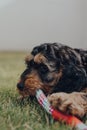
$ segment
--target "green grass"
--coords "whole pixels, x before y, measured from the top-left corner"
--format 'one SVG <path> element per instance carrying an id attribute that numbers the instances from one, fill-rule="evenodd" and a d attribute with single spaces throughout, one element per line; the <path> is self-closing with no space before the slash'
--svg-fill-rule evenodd
<path id="1" fill-rule="evenodd" d="M 19 95 L 16 89 L 16 85 L 18 80 L 21 73 L 25 68 L 24 59 L 26 55 L 26 53 L 22 52 L 0 52 L 0 130 L 71 130 L 71 128 L 66 126 L 67 125 L 61 124 L 58 122 L 54 122 L 54 121 L 51 116 L 48 115 L 39 105 L 36 100 L 36 98 L 34 101 L 30 101 L 27 97 L 23 102 L 17 100 L 19 96 Z"/>

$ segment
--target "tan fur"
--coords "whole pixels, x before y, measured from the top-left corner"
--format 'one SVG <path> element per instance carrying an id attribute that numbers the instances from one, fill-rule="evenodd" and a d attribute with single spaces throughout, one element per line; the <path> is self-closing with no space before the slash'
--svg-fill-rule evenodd
<path id="1" fill-rule="evenodd" d="M 35 71 L 34 71 L 29 75 L 27 75 L 25 83 L 25 87 L 26 85 L 25 89 L 27 89 L 29 93 L 28 95 L 31 94 L 31 95 L 35 95 L 36 89 L 41 88 L 42 88 L 42 84 L 43 85 L 41 81 L 39 79 L 38 73 Z"/>
<path id="2" fill-rule="evenodd" d="M 33 59 L 33 55 L 29 54 L 31 55 L 27 55 L 25 58 L 25 61 L 26 63 Z"/>
<path id="3" fill-rule="evenodd" d="M 34 62 L 39 63 L 37 64 L 41 63 L 45 63 L 46 62 L 46 58 L 40 53 L 38 54 L 34 57 Z"/>
<path id="4" fill-rule="evenodd" d="M 49 96 L 48 95 L 48 99 L 52 106 L 57 109 L 65 113 L 75 115 L 81 117 L 82 117 L 86 114 L 84 113 L 87 113 L 87 94 L 86 93 L 82 93 L 74 92 L 69 94 L 61 92 L 62 93 L 55 93 Z"/>

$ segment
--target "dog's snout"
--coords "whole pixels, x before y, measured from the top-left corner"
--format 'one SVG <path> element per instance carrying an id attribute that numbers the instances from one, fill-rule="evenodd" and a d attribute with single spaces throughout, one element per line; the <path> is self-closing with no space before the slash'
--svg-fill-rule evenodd
<path id="1" fill-rule="evenodd" d="M 24 87 L 23 83 L 18 83 L 17 86 L 18 89 L 22 91 Z"/>

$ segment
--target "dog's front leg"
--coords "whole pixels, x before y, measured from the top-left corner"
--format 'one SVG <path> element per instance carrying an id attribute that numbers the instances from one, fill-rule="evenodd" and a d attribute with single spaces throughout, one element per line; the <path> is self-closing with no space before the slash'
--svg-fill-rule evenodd
<path id="1" fill-rule="evenodd" d="M 75 115 L 79 117 L 83 117 L 87 112 L 87 94 L 86 93 L 78 92 L 68 93 L 70 94 L 66 93 L 60 92 L 62 93 L 57 93 L 51 94 L 49 97 L 48 95 L 48 99 L 52 106 L 57 109 L 67 114 L 70 114 Z"/>

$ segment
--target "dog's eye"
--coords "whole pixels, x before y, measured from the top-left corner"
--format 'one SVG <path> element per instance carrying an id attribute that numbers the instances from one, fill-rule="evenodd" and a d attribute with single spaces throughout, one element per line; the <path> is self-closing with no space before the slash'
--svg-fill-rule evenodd
<path id="1" fill-rule="evenodd" d="M 48 71 L 48 67 L 45 65 L 40 65 L 39 69 L 42 74 L 45 73 L 49 72 Z"/>

